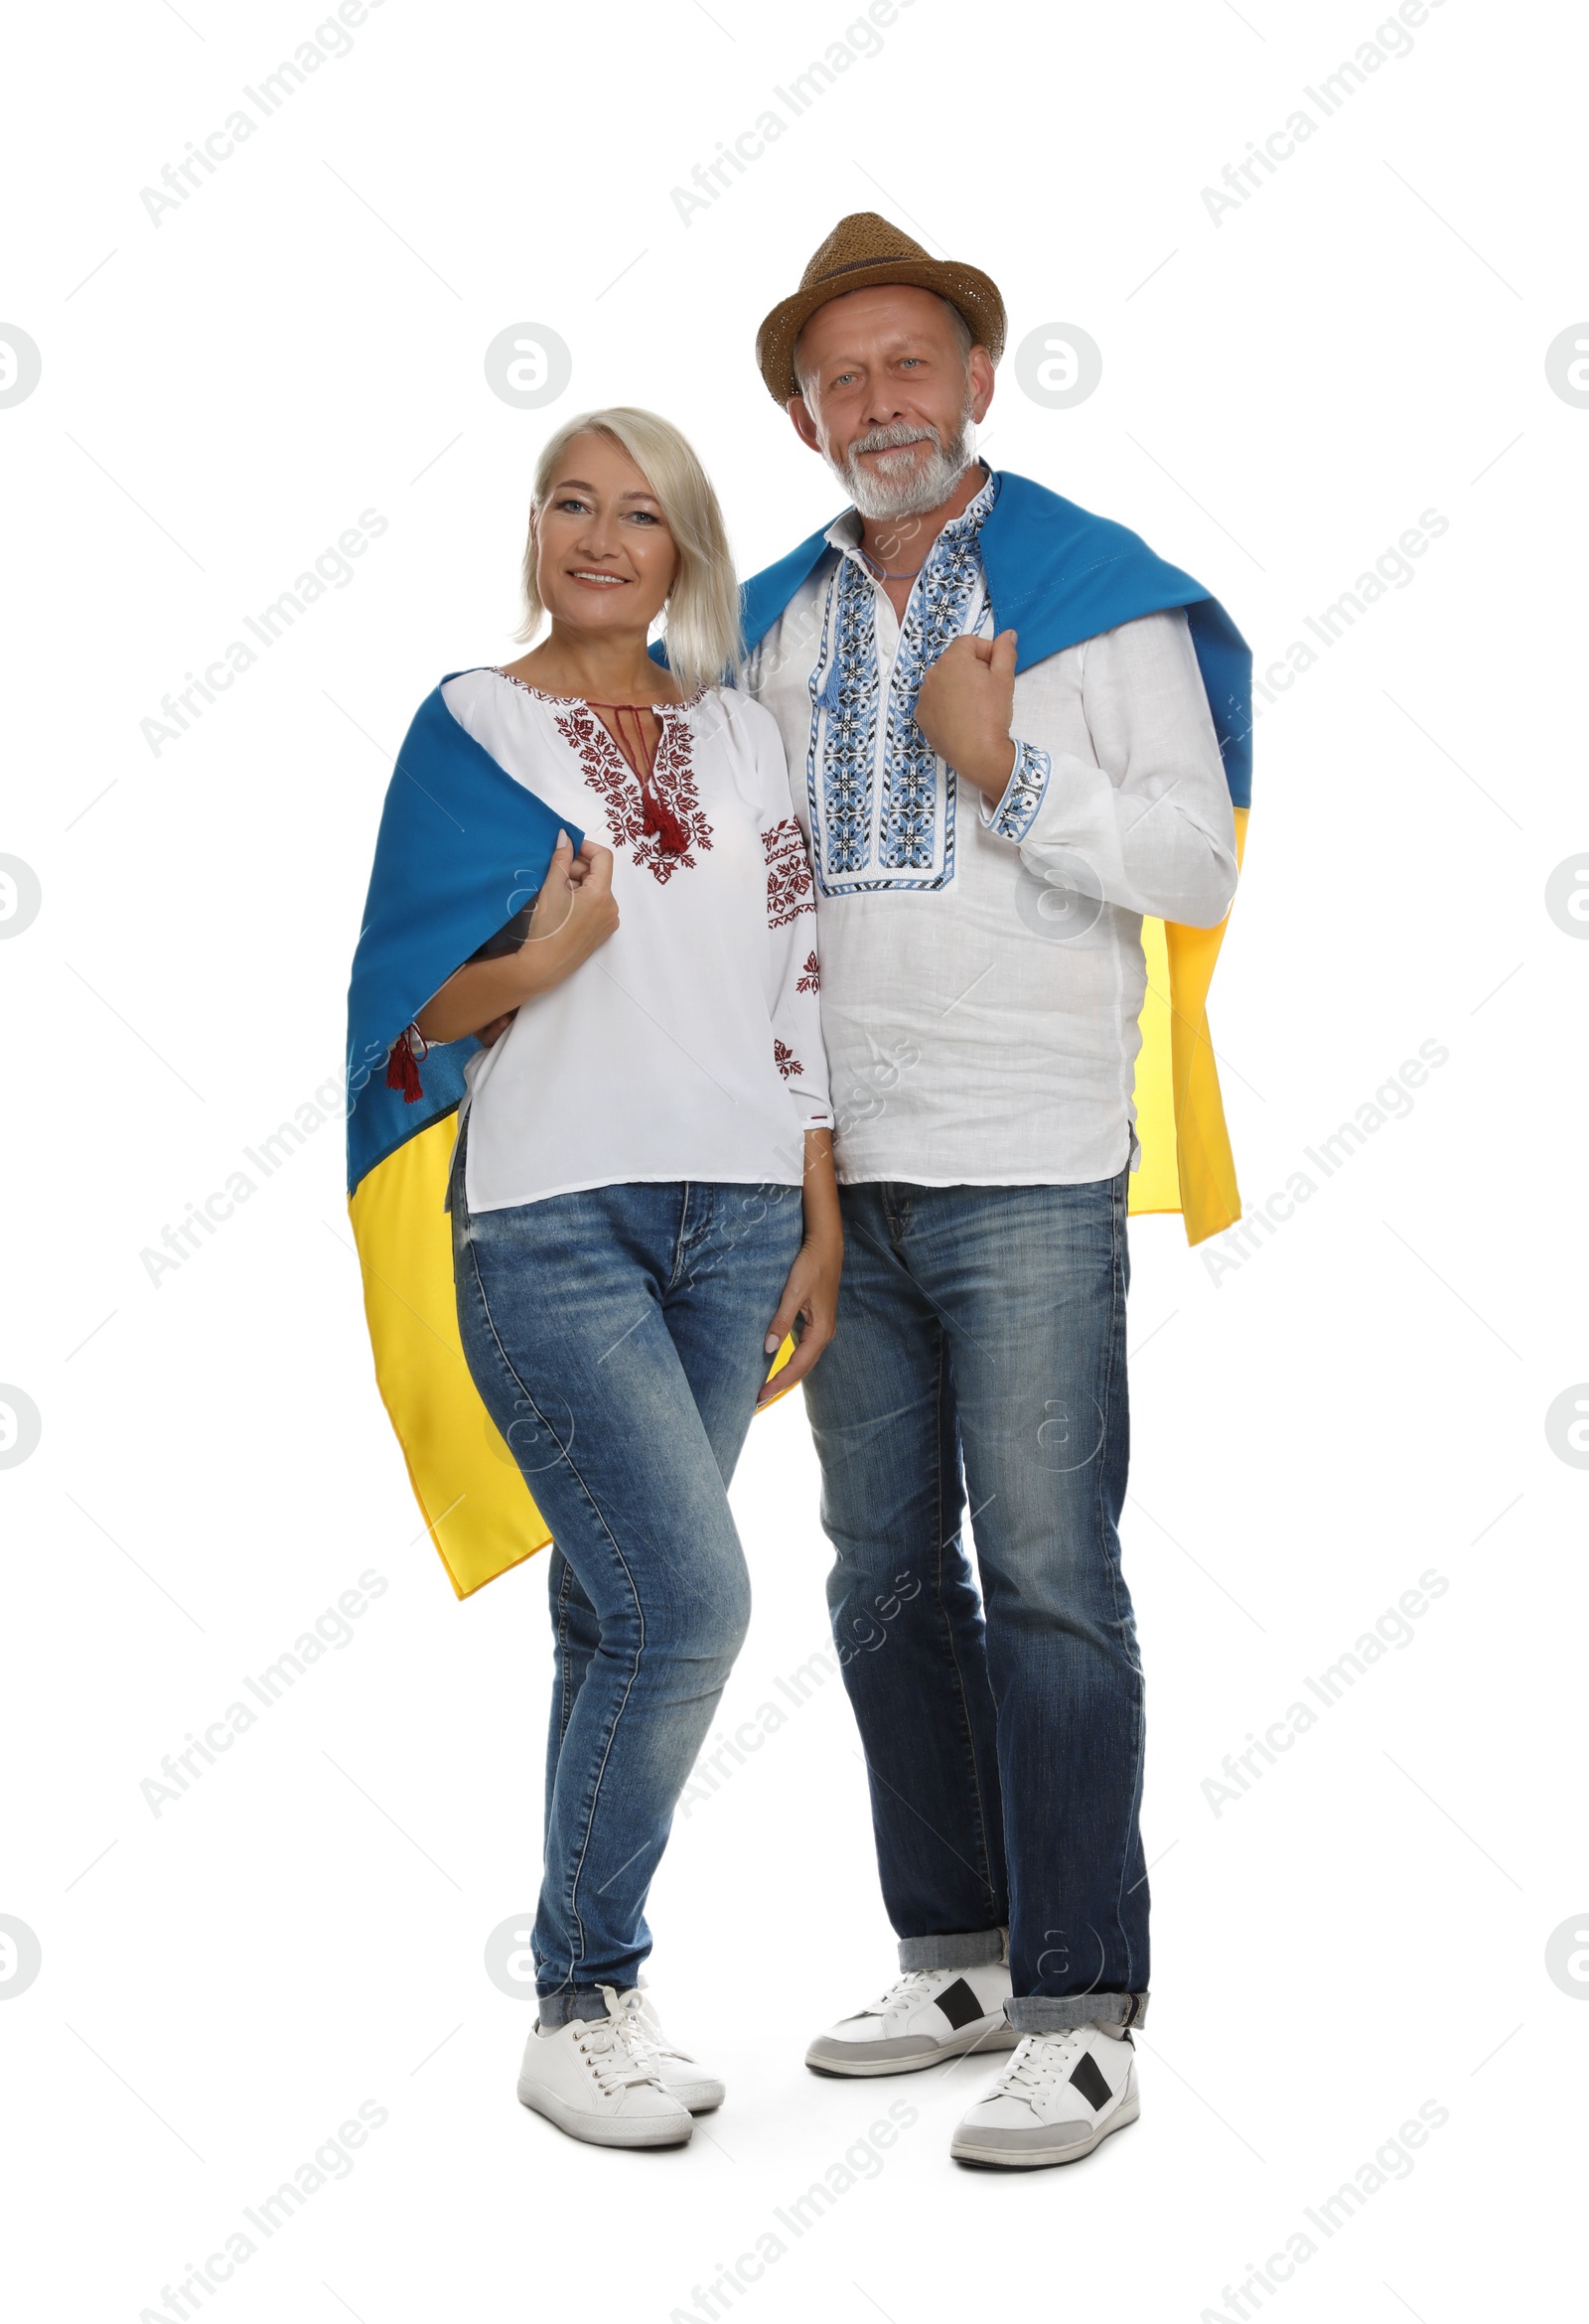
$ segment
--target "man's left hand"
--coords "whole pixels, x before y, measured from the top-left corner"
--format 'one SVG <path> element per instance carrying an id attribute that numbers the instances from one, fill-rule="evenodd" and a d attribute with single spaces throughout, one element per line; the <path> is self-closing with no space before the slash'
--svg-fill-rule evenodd
<path id="1" fill-rule="evenodd" d="M 916 723 L 935 751 L 994 803 L 1002 796 L 1014 766 L 1015 747 L 1011 739 L 1017 633 L 1008 629 L 990 640 L 965 635 L 953 640 L 923 679 L 916 707 Z"/>

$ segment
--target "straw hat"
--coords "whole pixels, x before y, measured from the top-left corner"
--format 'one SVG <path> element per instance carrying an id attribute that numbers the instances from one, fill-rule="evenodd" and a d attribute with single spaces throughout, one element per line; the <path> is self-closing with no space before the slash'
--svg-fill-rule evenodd
<path id="1" fill-rule="evenodd" d="M 1006 333 L 1005 311 L 998 289 L 986 274 L 961 262 L 934 260 L 923 247 L 875 213 L 860 213 L 844 217 L 809 260 L 796 293 L 774 308 L 759 329 L 755 355 L 773 399 L 783 404 L 800 391 L 793 366 L 794 345 L 806 319 L 822 305 L 856 290 L 882 285 L 905 284 L 930 290 L 948 300 L 963 316 L 975 343 L 985 347 L 996 363 L 1002 355 Z"/>

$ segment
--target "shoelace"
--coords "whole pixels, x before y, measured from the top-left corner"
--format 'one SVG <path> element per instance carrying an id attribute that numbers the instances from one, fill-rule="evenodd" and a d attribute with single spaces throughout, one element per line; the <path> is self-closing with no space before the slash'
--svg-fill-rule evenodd
<path id="1" fill-rule="evenodd" d="M 999 2076 L 989 2096 L 1007 2095 L 1024 2098 L 1029 2094 L 1038 2094 L 1061 2077 L 1061 2070 L 1072 2063 L 1077 2037 L 1073 2032 L 1058 2039 L 1051 2036 L 1025 2036 L 1011 2056 L 1010 2063 Z"/>
<path id="2" fill-rule="evenodd" d="M 696 2063 L 687 2053 L 683 2052 L 667 2035 L 647 1992 L 645 1979 L 641 1978 L 637 1988 L 642 1997 L 639 2012 L 649 2040 L 658 2059 L 673 2059 L 687 2065 Z"/>
<path id="3" fill-rule="evenodd" d="M 604 2098 L 621 2088 L 632 2087 L 656 2079 L 657 2051 L 643 2016 L 638 1994 L 626 1994 L 620 2002 L 611 1988 L 602 1987 L 610 2008 L 608 2018 L 583 2021 L 575 2041 Z"/>
<path id="4" fill-rule="evenodd" d="M 930 1988 L 940 1971 L 919 1969 L 906 1972 L 861 2014 L 885 2016 L 907 2012 L 920 2002 L 935 1998 Z"/>

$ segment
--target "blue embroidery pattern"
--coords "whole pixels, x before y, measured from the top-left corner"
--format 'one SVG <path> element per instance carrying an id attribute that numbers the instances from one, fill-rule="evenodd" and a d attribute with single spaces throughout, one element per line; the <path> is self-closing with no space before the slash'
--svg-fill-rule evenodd
<path id="1" fill-rule="evenodd" d="M 1019 842 L 1027 835 L 1044 798 L 1052 768 L 1051 755 L 1017 738 L 1015 763 L 1005 792 L 991 815 L 985 819 L 989 828 L 1009 840 Z"/>
<path id="2" fill-rule="evenodd" d="M 993 478 L 937 540 L 908 603 L 885 705 L 881 705 L 874 586 L 853 557 L 842 555 L 832 579 L 818 659 L 808 682 L 812 706 L 807 776 L 817 887 L 827 895 L 886 889 L 940 889 L 954 877 L 956 785 L 954 770 L 946 767 L 940 794 L 938 758 L 915 723 L 914 710 L 926 672 L 952 640 L 969 629 L 984 579 L 979 544 L 980 524 L 997 498 Z M 856 879 L 870 864 L 874 807 L 878 824 L 878 878 Z M 884 717 L 882 797 L 876 791 L 879 707 Z M 938 844 L 939 798 L 943 802 L 941 854 Z"/>
<path id="3" fill-rule="evenodd" d="M 832 623 L 831 660 L 824 672 L 821 656 L 811 674 L 812 718 L 807 777 L 812 776 L 819 749 L 822 763 L 823 809 L 822 822 L 824 868 L 836 874 L 858 871 L 869 862 L 872 779 L 876 743 L 879 679 L 872 591 L 851 560 L 844 559 L 837 574 L 837 602 Z"/>
<path id="4" fill-rule="evenodd" d="M 961 633 L 981 583 L 982 569 L 977 533 L 974 528 L 949 540 L 940 534 L 908 605 L 891 683 L 887 719 L 880 860 L 891 869 L 930 869 L 934 861 L 938 799 L 938 760 L 915 721 L 914 712 L 923 678 L 948 644 Z M 952 871 L 952 818 L 945 834 L 945 880 Z M 950 800 L 954 778 L 949 773 Z"/>

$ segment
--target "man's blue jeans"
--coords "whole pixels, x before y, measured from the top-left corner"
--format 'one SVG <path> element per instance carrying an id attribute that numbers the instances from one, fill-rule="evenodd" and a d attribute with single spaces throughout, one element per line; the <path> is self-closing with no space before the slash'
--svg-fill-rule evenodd
<path id="1" fill-rule="evenodd" d="M 823 1472 L 822 1521 L 836 1553 L 827 1588 L 833 1630 L 867 1762 L 882 1886 L 905 1967 L 961 1966 L 1000 1959 L 1007 1925 L 1015 2026 L 1023 2031 L 1141 2020 L 1148 1981 L 1148 1891 L 1138 1825 L 1144 1739 L 1143 1680 L 1117 1534 L 1129 1457 L 1125 1340 L 1127 1173 L 1080 1185 L 940 1188 L 874 1182 L 841 1189 L 846 1247 L 836 1337 L 803 1388 Z M 960 1527 L 969 1493 L 981 1604 Z"/>
<path id="2" fill-rule="evenodd" d="M 751 1585 L 726 1494 L 769 1365 L 763 1340 L 803 1235 L 798 1185 L 624 1184 L 471 1216 L 456 1162 L 451 1189 L 459 1326 L 472 1377 L 556 1539 L 547 1574 L 557 1653 L 546 1771 L 544 1873 L 533 1937 L 542 2023 L 603 2013 L 598 1984 L 634 1987 L 650 1946 L 643 1907 L 675 1811 L 748 1625 Z"/>

